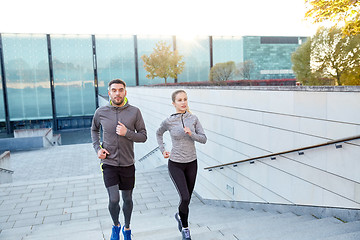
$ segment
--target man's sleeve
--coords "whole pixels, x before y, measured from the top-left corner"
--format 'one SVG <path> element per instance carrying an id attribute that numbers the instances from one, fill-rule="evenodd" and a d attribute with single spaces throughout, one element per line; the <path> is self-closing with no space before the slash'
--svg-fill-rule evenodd
<path id="1" fill-rule="evenodd" d="M 135 127 L 135 131 L 133 131 L 129 129 L 127 129 L 125 136 L 126 137 L 130 140 L 134 142 L 145 142 L 147 139 L 147 132 L 145 126 L 144 119 L 143 121 L 142 115 L 139 109 L 138 109 L 136 118 Z"/>
<path id="2" fill-rule="evenodd" d="M 93 147 L 95 149 L 96 153 L 101 149 L 100 138 L 100 127 L 101 127 L 98 114 L 98 110 L 97 112 L 96 110 L 92 120 L 91 133 L 91 135 Z"/>

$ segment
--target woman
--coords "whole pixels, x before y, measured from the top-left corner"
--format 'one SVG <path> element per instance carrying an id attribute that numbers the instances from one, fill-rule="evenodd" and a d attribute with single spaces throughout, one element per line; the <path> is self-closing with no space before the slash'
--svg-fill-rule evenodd
<path id="1" fill-rule="evenodd" d="M 160 149 L 163 154 L 164 158 L 169 158 L 168 163 L 169 174 L 174 184 L 178 191 L 180 198 L 178 213 L 175 214 L 175 218 L 178 222 L 178 226 L 179 230 L 182 234 L 183 239 L 191 239 L 188 227 L 189 204 L 195 183 L 197 171 L 197 159 L 195 145 L 195 141 L 205 144 L 207 140 L 207 138 L 201 125 L 197 117 L 188 111 L 188 101 L 186 92 L 183 90 L 177 90 L 172 95 L 172 103 L 175 107 L 176 113 L 172 115 L 162 122 L 160 127 L 157 131 L 157 139 Z M 165 150 L 163 142 L 163 135 L 165 131 L 169 131 L 172 141 L 172 148 L 171 153 Z"/>

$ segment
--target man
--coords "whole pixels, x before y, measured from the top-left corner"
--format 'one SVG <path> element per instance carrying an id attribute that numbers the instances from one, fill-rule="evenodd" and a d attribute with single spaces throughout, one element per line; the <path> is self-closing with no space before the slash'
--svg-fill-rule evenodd
<path id="1" fill-rule="evenodd" d="M 119 221 L 120 206 L 119 205 L 120 197 L 119 190 L 121 190 L 123 201 L 123 211 L 125 222 L 122 232 L 124 236 L 124 240 L 131 240 L 130 221 L 133 207 L 132 194 L 135 182 L 134 152 L 133 147 L 135 142 L 145 142 L 147 139 L 147 134 L 142 116 L 139 109 L 129 104 L 126 97 L 127 93 L 126 88 L 126 83 L 120 79 L 116 79 L 109 82 L 108 93 L 111 102 L 108 105 L 98 108 L 95 112 L 92 123 L 91 134 L 93 146 L 101 162 L 101 166 L 103 174 L 104 183 L 108 192 L 109 198 L 109 211 L 114 224 L 112 228 L 112 232 L 110 240 L 119 240 L 120 236 L 121 225 Z M 101 145 L 100 141 L 100 127 L 102 128 L 103 134 L 103 141 Z"/>

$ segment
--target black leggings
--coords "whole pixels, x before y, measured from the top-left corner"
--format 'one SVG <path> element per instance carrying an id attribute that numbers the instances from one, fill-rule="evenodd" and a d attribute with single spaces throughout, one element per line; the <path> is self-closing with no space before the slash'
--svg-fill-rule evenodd
<path id="1" fill-rule="evenodd" d="M 120 200 L 119 188 L 118 184 L 113 186 L 107 188 L 107 189 L 109 197 L 109 203 L 108 208 L 113 221 L 115 226 L 119 224 L 119 216 L 120 208 L 119 204 Z M 133 210 L 132 191 L 134 190 L 121 190 L 122 194 L 123 204 L 123 210 L 125 222 L 125 227 L 128 228 L 130 227 L 130 223 L 132 211 Z"/>
<path id="2" fill-rule="evenodd" d="M 195 183 L 197 171 L 197 159 L 189 163 L 179 163 L 168 160 L 168 167 L 170 176 L 174 184 L 177 189 L 180 199 L 179 209 L 179 213 L 183 227 L 188 227 L 189 206 Z"/>

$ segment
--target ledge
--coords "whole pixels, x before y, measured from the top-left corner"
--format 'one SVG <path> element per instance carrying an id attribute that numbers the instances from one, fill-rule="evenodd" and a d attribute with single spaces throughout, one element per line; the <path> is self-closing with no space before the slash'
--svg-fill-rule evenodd
<path id="1" fill-rule="evenodd" d="M 360 86 L 186 86 L 182 85 L 176 86 L 173 85 L 169 86 L 154 86 L 148 85 L 146 86 L 138 86 L 133 88 L 162 88 L 183 89 L 206 89 L 229 90 L 244 90 L 267 91 L 295 91 L 316 92 L 360 92 Z M 132 88 L 130 86 L 126 88 Z"/>

